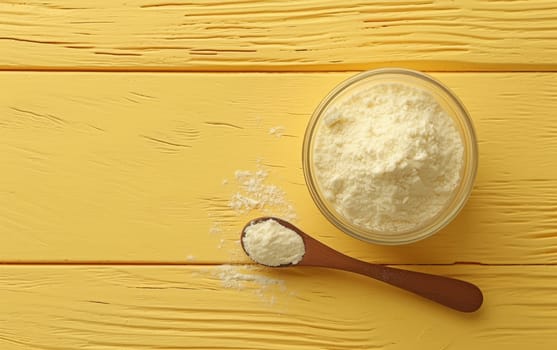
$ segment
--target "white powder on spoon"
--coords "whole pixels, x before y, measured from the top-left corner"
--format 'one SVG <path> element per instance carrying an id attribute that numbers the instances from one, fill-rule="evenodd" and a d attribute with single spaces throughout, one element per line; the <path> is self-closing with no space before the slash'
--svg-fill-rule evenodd
<path id="1" fill-rule="evenodd" d="M 383 83 L 364 88 L 330 105 L 315 135 L 315 145 L 313 149 L 313 161 L 318 184 L 325 197 L 339 214 L 352 223 L 365 229 L 389 233 L 405 232 L 425 225 L 441 211 L 451 198 L 460 181 L 464 149 L 463 142 L 454 121 L 443 109 L 431 94 L 423 90 L 402 84 L 387 84 Z"/>
<path id="2" fill-rule="evenodd" d="M 248 255 L 256 262 L 267 266 L 278 266 L 283 265 L 296 264 L 300 262 L 305 253 L 305 248 L 303 240 L 299 234 L 272 219 L 268 219 L 248 226 L 242 239 L 243 245 Z"/>

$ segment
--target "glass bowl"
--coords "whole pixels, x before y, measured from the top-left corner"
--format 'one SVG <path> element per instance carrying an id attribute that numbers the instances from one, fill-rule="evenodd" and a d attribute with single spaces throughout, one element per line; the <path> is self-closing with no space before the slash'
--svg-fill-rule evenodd
<path id="1" fill-rule="evenodd" d="M 383 68 L 364 72 L 356 75 L 341 83 L 328 94 L 315 110 L 306 129 L 303 146 L 303 168 L 305 180 L 310 193 L 315 203 L 324 216 L 339 229 L 349 235 L 361 240 L 377 244 L 394 245 L 412 243 L 430 236 L 439 231 L 454 219 L 464 206 L 468 199 L 472 190 L 478 167 L 478 153 L 476 137 L 471 119 L 465 108 L 458 98 L 444 85 L 426 74 L 412 70 L 396 68 Z M 336 101 L 347 96 L 361 88 L 381 83 L 400 83 L 424 90 L 431 94 L 454 121 L 457 129 L 460 134 L 464 148 L 460 181 L 446 205 L 431 219 L 420 226 L 404 232 L 388 232 L 374 231 L 355 225 L 342 216 L 324 196 L 316 176 L 313 158 L 314 143 L 316 132 L 328 108 Z"/>

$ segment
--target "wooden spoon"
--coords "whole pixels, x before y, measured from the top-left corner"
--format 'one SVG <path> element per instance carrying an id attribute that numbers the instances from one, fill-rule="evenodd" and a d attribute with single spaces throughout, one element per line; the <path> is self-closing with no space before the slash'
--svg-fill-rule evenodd
<path id="1" fill-rule="evenodd" d="M 243 228 L 240 241 L 245 252 L 249 256 L 243 244 L 243 238 L 247 227 L 254 224 L 271 219 L 299 234 L 303 240 L 305 247 L 305 253 L 301 261 L 295 265 L 306 266 L 311 266 L 331 268 L 348 271 L 373 278 L 411 292 L 446 306 L 462 312 L 473 312 L 479 309 L 483 301 L 483 296 L 481 290 L 473 284 L 457 279 L 418 272 L 399 269 L 377 264 L 369 263 L 349 257 L 323 244 L 302 231 L 291 223 L 275 217 L 261 217 L 251 221 Z M 281 267 L 294 265 L 288 264 Z"/>

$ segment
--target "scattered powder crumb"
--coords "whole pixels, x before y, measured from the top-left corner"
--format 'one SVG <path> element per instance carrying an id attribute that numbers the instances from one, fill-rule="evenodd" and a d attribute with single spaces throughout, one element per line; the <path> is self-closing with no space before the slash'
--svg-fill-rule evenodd
<path id="1" fill-rule="evenodd" d="M 232 240 L 226 241 L 231 245 L 230 249 L 228 249 L 229 253 L 229 257 L 230 261 L 239 261 L 244 259 L 246 254 L 245 253 L 241 247 L 240 240 L 238 239 L 234 239 L 236 240 Z M 235 235 L 236 237 L 236 233 L 235 231 Z"/>
<path id="2" fill-rule="evenodd" d="M 275 127 L 271 127 L 269 130 L 269 134 L 274 136 L 277 137 L 282 137 L 284 133 L 285 129 L 285 127 L 281 126 L 277 126 Z"/>
<path id="3" fill-rule="evenodd" d="M 255 125 L 257 128 L 261 128 L 262 127 L 262 123 L 264 118 L 261 116 L 259 116 L 254 119 Z"/>
<path id="4" fill-rule="evenodd" d="M 251 290 L 263 300 L 265 300 L 271 304 L 275 304 L 276 298 L 272 293 L 277 290 L 283 294 L 286 292 L 286 288 L 284 280 L 277 279 L 268 277 L 261 274 L 262 269 L 256 266 L 244 265 L 220 265 L 212 270 L 212 276 L 219 279 L 221 282 L 222 287 L 229 289 L 244 290 Z"/>
<path id="5" fill-rule="evenodd" d="M 221 238 L 219 242 L 218 248 L 221 249 L 223 246 L 225 242 L 225 239 L 223 238 Z"/>
<path id="6" fill-rule="evenodd" d="M 222 185 L 227 185 L 228 183 L 228 179 L 223 179 L 222 181 Z"/>
<path id="7" fill-rule="evenodd" d="M 194 256 L 190 254 L 191 255 L 187 255 L 186 260 L 189 261 L 193 261 L 195 260 L 195 256 Z"/>
<path id="8" fill-rule="evenodd" d="M 218 266 L 216 275 L 221 281 L 224 288 L 243 289 L 246 287 L 246 282 L 251 282 L 262 288 L 274 285 L 284 285 L 284 281 L 268 277 L 263 275 L 251 273 L 247 273 L 244 271 L 259 272 L 262 270 L 254 266 L 246 265 L 237 266 L 228 264 Z"/>
<path id="9" fill-rule="evenodd" d="M 286 220 L 292 221 L 296 219 L 296 213 L 291 203 L 286 199 L 286 195 L 284 191 L 275 185 L 267 184 L 266 180 L 269 174 L 266 170 L 260 169 L 255 171 L 239 170 L 235 171 L 235 178 L 240 187 L 241 191 L 234 193 L 228 205 L 238 214 L 245 214 L 255 210 L 260 210 L 266 215 L 280 216 Z"/>
<path id="10" fill-rule="evenodd" d="M 296 264 L 300 262 L 305 253 L 305 248 L 303 240 L 299 234 L 275 221 L 270 219 L 247 226 L 245 230 L 245 234 L 242 240 L 244 246 L 248 254 L 254 261 L 267 266 L 276 266 L 292 264 Z"/>
<path id="11" fill-rule="evenodd" d="M 209 230 L 210 233 L 213 234 L 219 234 L 223 232 L 222 223 L 218 221 L 214 221 L 211 226 Z"/>

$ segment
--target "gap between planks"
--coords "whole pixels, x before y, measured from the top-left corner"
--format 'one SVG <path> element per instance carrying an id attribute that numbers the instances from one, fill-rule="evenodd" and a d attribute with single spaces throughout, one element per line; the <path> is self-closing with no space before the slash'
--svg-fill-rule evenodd
<path id="1" fill-rule="evenodd" d="M 433 73 L 553 73 L 557 72 L 557 65 L 501 65 L 492 67 L 488 66 L 479 66 L 476 68 L 469 68 L 457 69 L 453 68 L 441 69 L 437 68 L 431 69 L 425 65 L 419 64 L 415 65 L 406 63 L 386 62 L 370 66 L 366 65 L 334 66 L 299 66 L 271 67 L 260 66 L 244 67 L 211 67 L 211 70 L 204 67 L 177 67 L 173 68 L 165 67 L 52 67 L 12 67 L 0 66 L 0 72 L 66 72 L 71 73 L 82 72 L 105 73 L 328 73 L 359 72 L 363 71 L 389 67 L 404 68 Z M 431 66 L 436 66 L 432 62 Z"/>
<path id="2" fill-rule="evenodd" d="M 109 261 L 105 262 L 101 261 L 71 261 L 67 262 L 53 261 L 25 261 L 23 262 L 0 262 L 0 266 L 34 266 L 32 265 L 41 266 L 122 266 L 219 266 L 224 265 L 245 266 L 249 265 L 258 266 L 258 264 L 251 263 L 205 262 L 174 262 L 170 261 L 150 262 L 125 262 Z M 494 263 L 468 262 L 455 262 L 451 263 L 406 263 L 380 264 L 377 265 L 394 266 L 475 266 L 498 267 L 523 266 L 557 266 L 557 263 L 526 263 L 522 264 L 518 263 Z"/>

